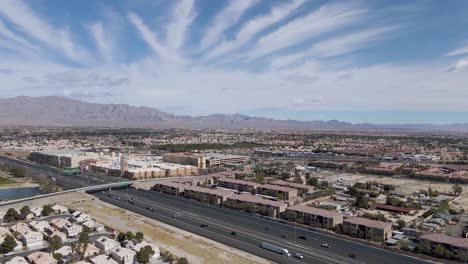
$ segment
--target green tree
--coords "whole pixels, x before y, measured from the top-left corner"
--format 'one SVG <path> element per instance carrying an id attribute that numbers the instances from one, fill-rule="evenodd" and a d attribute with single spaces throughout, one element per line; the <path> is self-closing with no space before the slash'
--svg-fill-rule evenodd
<path id="1" fill-rule="evenodd" d="M 188 259 L 184 257 L 180 258 L 179 259 L 177 262 L 177 264 L 189 264 Z"/>
<path id="2" fill-rule="evenodd" d="M 52 205 L 48 204 L 47 204 L 43 206 L 42 214 L 43 216 L 47 216 L 51 214 L 52 213 L 53 213 Z"/>
<path id="3" fill-rule="evenodd" d="M 17 245 L 17 244 L 13 236 L 9 235 L 6 235 L 2 244 L 1 243 L 1 248 L 0 248 L 2 253 L 7 253 L 13 251 Z"/>
<path id="4" fill-rule="evenodd" d="M 439 207 L 439 211 L 446 211 L 450 208 L 449 204 L 449 200 L 447 199 L 443 200 L 440 203 Z"/>
<path id="5" fill-rule="evenodd" d="M 144 234 L 141 232 L 136 232 L 135 237 L 135 239 L 139 241 L 139 242 L 143 241 L 144 237 Z"/>
<path id="6" fill-rule="evenodd" d="M 57 235 L 53 235 L 49 240 L 49 246 L 48 248 L 51 252 L 56 250 L 62 247 L 63 246 L 63 242 L 61 238 Z"/>
<path id="7" fill-rule="evenodd" d="M 454 185 L 453 185 L 452 189 L 453 187 L 453 190 L 454 194 L 459 195 L 462 193 L 463 189 L 458 183 Z"/>
<path id="8" fill-rule="evenodd" d="M 58 261 L 59 260 L 62 258 L 62 254 L 60 253 L 53 253 L 52 255 L 54 259 Z"/>
<path id="9" fill-rule="evenodd" d="M 14 221 L 19 220 L 19 213 L 13 208 L 9 208 L 4 216 L 4 220 L 8 222 L 10 222 Z"/>
<path id="10" fill-rule="evenodd" d="M 397 221 L 398 227 L 400 229 L 404 228 L 405 226 L 406 228 L 406 223 L 407 225 L 406 221 L 405 221 L 401 219 Z"/>
<path id="11" fill-rule="evenodd" d="M 361 194 L 359 194 L 356 199 L 356 201 L 355 206 L 359 208 L 369 209 L 367 208 L 369 208 L 369 204 L 368 204 L 369 202 L 367 197 Z"/>
<path id="12" fill-rule="evenodd" d="M 320 184 L 320 189 L 321 189 L 325 190 L 329 188 L 329 183 L 326 181 L 322 181 Z"/>
<path id="13" fill-rule="evenodd" d="M 140 263 L 148 263 L 151 258 L 155 253 L 151 246 L 145 246 L 138 251 L 136 255 L 137 261 Z"/>
<path id="14" fill-rule="evenodd" d="M 307 181 L 307 183 L 308 185 L 313 186 L 318 186 L 318 179 L 313 177 L 311 178 Z"/>
<path id="15" fill-rule="evenodd" d="M 15 167 L 12 172 L 14 173 L 12 174 L 16 177 L 24 177 L 26 176 L 26 172 L 24 168 L 22 167 Z"/>
<path id="16" fill-rule="evenodd" d="M 120 232 L 117 237 L 117 241 L 122 242 L 126 240 L 126 236 L 125 233 Z"/>
<path id="17" fill-rule="evenodd" d="M 130 231 L 129 231 L 125 233 L 126 239 L 131 240 L 135 238 L 135 235 Z"/>
<path id="18" fill-rule="evenodd" d="M 27 215 L 31 213 L 30 208 L 27 206 L 23 206 L 20 210 L 20 214 L 22 219 L 25 219 Z"/>
<path id="19" fill-rule="evenodd" d="M 78 241 L 83 244 L 90 243 L 90 241 L 89 236 L 87 232 L 81 232 L 79 235 Z"/>
<path id="20" fill-rule="evenodd" d="M 443 257 L 445 253 L 445 251 L 446 251 L 444 247 L 440 245 L 438 245 L 433 249 L 432 254 L 438 257 Z"/>
<path id="21" fill-rule="evenodd" d="M 255 182 L 262 184 L 265 182 L 265 176 L 262 174 L 257 174 L 255 180 Z"/>

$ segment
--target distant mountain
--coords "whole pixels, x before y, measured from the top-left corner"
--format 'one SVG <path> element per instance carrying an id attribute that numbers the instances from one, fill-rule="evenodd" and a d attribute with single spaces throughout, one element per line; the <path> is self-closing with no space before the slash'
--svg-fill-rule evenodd
<path id="1" fill-rule="evenodd" d="M 66 126 L 89 127 L 144 128 L 195 128 L 228 129 L 248 128 L 259 129 L 338 130 L 408 129 L 468 131 L 468 124 L 456 124 L 444 126 L 429 125 L 389 125 L 355 124 L 333 120 L 329 121 L 312 121 L 278 120 L 268 118 L 252 117 L 238 114 L 230 115 L 218 114 L 194 117 L 171 114 L 147 107 L 135 107 L 124 104 L 100 104 L 54 96 L 40 97 L 33 97 L 21 96 L 12 98 L 0 99 L 0 126 Z"/>

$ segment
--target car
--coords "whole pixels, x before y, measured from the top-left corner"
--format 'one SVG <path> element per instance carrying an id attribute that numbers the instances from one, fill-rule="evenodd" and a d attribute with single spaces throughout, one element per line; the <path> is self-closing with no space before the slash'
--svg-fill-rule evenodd
<path id="1" fill-rule="evenodd" d="M 270 227 L 265 227 L 266 230 L 270 230 Z"/>
<path id="2" fill-rule="evenodd" d="M 117 200 L 121 200 L 121 198 L 120 197 L 116 197 Z"/>
<path id="3" fill-rule="evenodd" d="M 172 218 L 177 218 L 182 216 L 182 213 L 178 212 L 172 216 L 174 217 Z"/>
<path id="4" fill-rule="evenodd" d="M 233 231 L 229 234 L 233 235 L 237 235 L 238 234 L 234 231 Z"/>
<path id="5" fill-rule="evenodd" d="M 304 258 L 304 256 L 298 253 L 297 252 L 294 256 L 295 258 L 302 259 Z"/>
<path id="6" fill-rule="evenodd" d="M 209 227 L 209 225 L 207 224 L 201 224 L 200 226 L 203 228 Z"/>
<path id="7" fill-rule="evenodd" d="M 298 238 L 305 240 L 307 239 L 307 237 L 303 235 L 300 235 Z"/>
<path id="8" fill-rule="evenodd" d="M 331 246 L 327 243 L 323 243 L 322 242 L 321 247 L 327 248 L 330 248 Z"/>
<path id="9" fill-rule="evenodd" d="M 147 207 L 146 210 L 151 211 L 151 208 L 149 207 Z"/>
<path id="10" fill-rule="evenodd" d="M 280 236 L 283 238 L 287 238 L 287 235 L 284 234 Z"/>
<path id="11" fill-rule="evenodd" d="M 354 254 L 349 254 L 348 257 L 352 258 L 356 258 L 356 255 Z"/>
<path id="12" fill-rule="evenodd" d="M 8 252 L 3 255 L 5 256 L 11 256 L 15 255 L 15 252 Z"/>

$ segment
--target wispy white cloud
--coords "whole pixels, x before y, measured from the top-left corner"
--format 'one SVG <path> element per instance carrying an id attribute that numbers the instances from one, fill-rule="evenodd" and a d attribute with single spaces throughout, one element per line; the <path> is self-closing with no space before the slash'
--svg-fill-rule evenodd
<path id="1" fill-rule="evenodd" d="M 112 44 L 110 40 L 106 38 L 106 35 L 104 31 L 104 26 L 102 22 L 97 22 L 99 23 L 92 24 L 89 28 L 90 33 L 93 37 L 96 44 L 102 56 L 105 60 L 107 62 L 112 62 L 113 58 L 113 48 Z"/>
<path id="2" fill-rule="evenodd" d="M 468 54 L 468 41 L 465 46 L 455 49 L 447 53 L 446 56 L 454 56 Z"/>
<path id="3" fill-rule="evenodd" d="M 159 57 L 163 62 L 180 63 L 182 62 L 181 58 L 176 54 L 169 50 L 163 45 L 160 42 L 155 35 L 142 20 L 139 16 L 133 13 L 129 13 L 128 17 L 131 23 L 135 26 L 141 37 L 148 45 Z"/>
<path id="4" fill-rule="evenodd" d="M 12 40 L 28 48 L 33 50 L 37 50 L 37 47 L 35 46 L 25 39 L 7 28 L 5 24 L 4 24 L 2 20 L 0 20 L 0 35 L 2 35 L 7 38 Z"/>
<path id="5" fill-rule="evenodd" d="M 357 51 L 374 45 L 381 41 L 394 37 L 396 31 L 401 27 L 397 26 L 388 26 L 383 27 L 367 29 L 342 35 L 316 43 L 309 48 L 300 52 L 290 55 L 281 56 L 273 59 L 272 66 L 276 68 L 281 68 L 296 62 L 313 57 L 314 58 L 321 58 L 341 55 Z"/>
<path id="6" fill-rule="evenodd" d="M 359 8 L 352 4 L 344 3 L 346 4 L 340 3 L 336 4 L 326 4 L 313 12 L 305 16 L 292 21 L 267 35 L 260 38 L 255 47 L 249 54 L 250 59 L 254 59 L 282 49 L 296 45 L 312 39 L 322 34 L 344 27 L 348 26 L 363 18 L 364 10 Z"/>
<path id="7" fill-rule="evenodd" d="M 200 50 L 201 51 L 205 50 L 215 44 L 221 37 L 225 30 L 236 24 L 244 13 L 251 7 L 259 1 L 255 0 L 243 0 L 239 1 L 235 0 L 230 0 L 228 6 L 221 11 L 217 14 L 212 23 L 208 27 L 208 29 L 205 33 L 201 41 Z"/>
<path id="8" fill-rule="evenodd" d="M 449 69 L 450 72 L 454 72 L 468 70 L 468 58 L 466 58 L 458 61 L 451 67 Z"/>
<path id="9" fill-rule="evenodd" d="M 5 0 L 0 2 L 0 14 L 4 17 L 8 19 L 18 27 L 22 31 L 34 38 L 44 43 L 49 47 L 60 50 L 69 58 L 76 61 L 84 62 L 89 60 L 89 54 L 82 48 L 77 46 L 75 42 L 71 38 L 69 31 L 66 29 L 55 27 L 47 22 L 47 21 L 34 12 L 30 7 L 20 0 Z"/>
<path id="10" fill-rule="evenodd" d="M 224 41 L 209 53 L 208 57 L 212 58 L 239 48 L 246 44 L 246 43 L 263 30 L 277 23 L 288 16 L 305 2 L 305 0 L 293 0 L 292 2 L 286 3 L 273 7 L 270 13 L 268 14 L 257 17 L 247 22 L 240 30 L 237 34 L 234 40 L 230 41 Z"/>
<path id="11" fill-rule="evenodd" d="M 167 28 L 167 36 L 166 45 L 171 49 L 176 50 L 180 49 L 184 41 L 186 36 L 187 30 L 195 18 L 196 14 L 194 8 L 194 0 L 179 0 L 175 5 L 172 13 L 171 20 Z"/>

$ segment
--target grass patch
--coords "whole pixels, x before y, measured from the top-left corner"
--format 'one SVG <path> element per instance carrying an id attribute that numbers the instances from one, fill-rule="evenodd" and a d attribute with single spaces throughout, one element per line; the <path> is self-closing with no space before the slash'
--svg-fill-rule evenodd
<path id="1" fill-rule="evenodd" d="M 17 183 L 15 181 L 8 179 L 0 177 L 0 185 L 4 185 Z"/>

